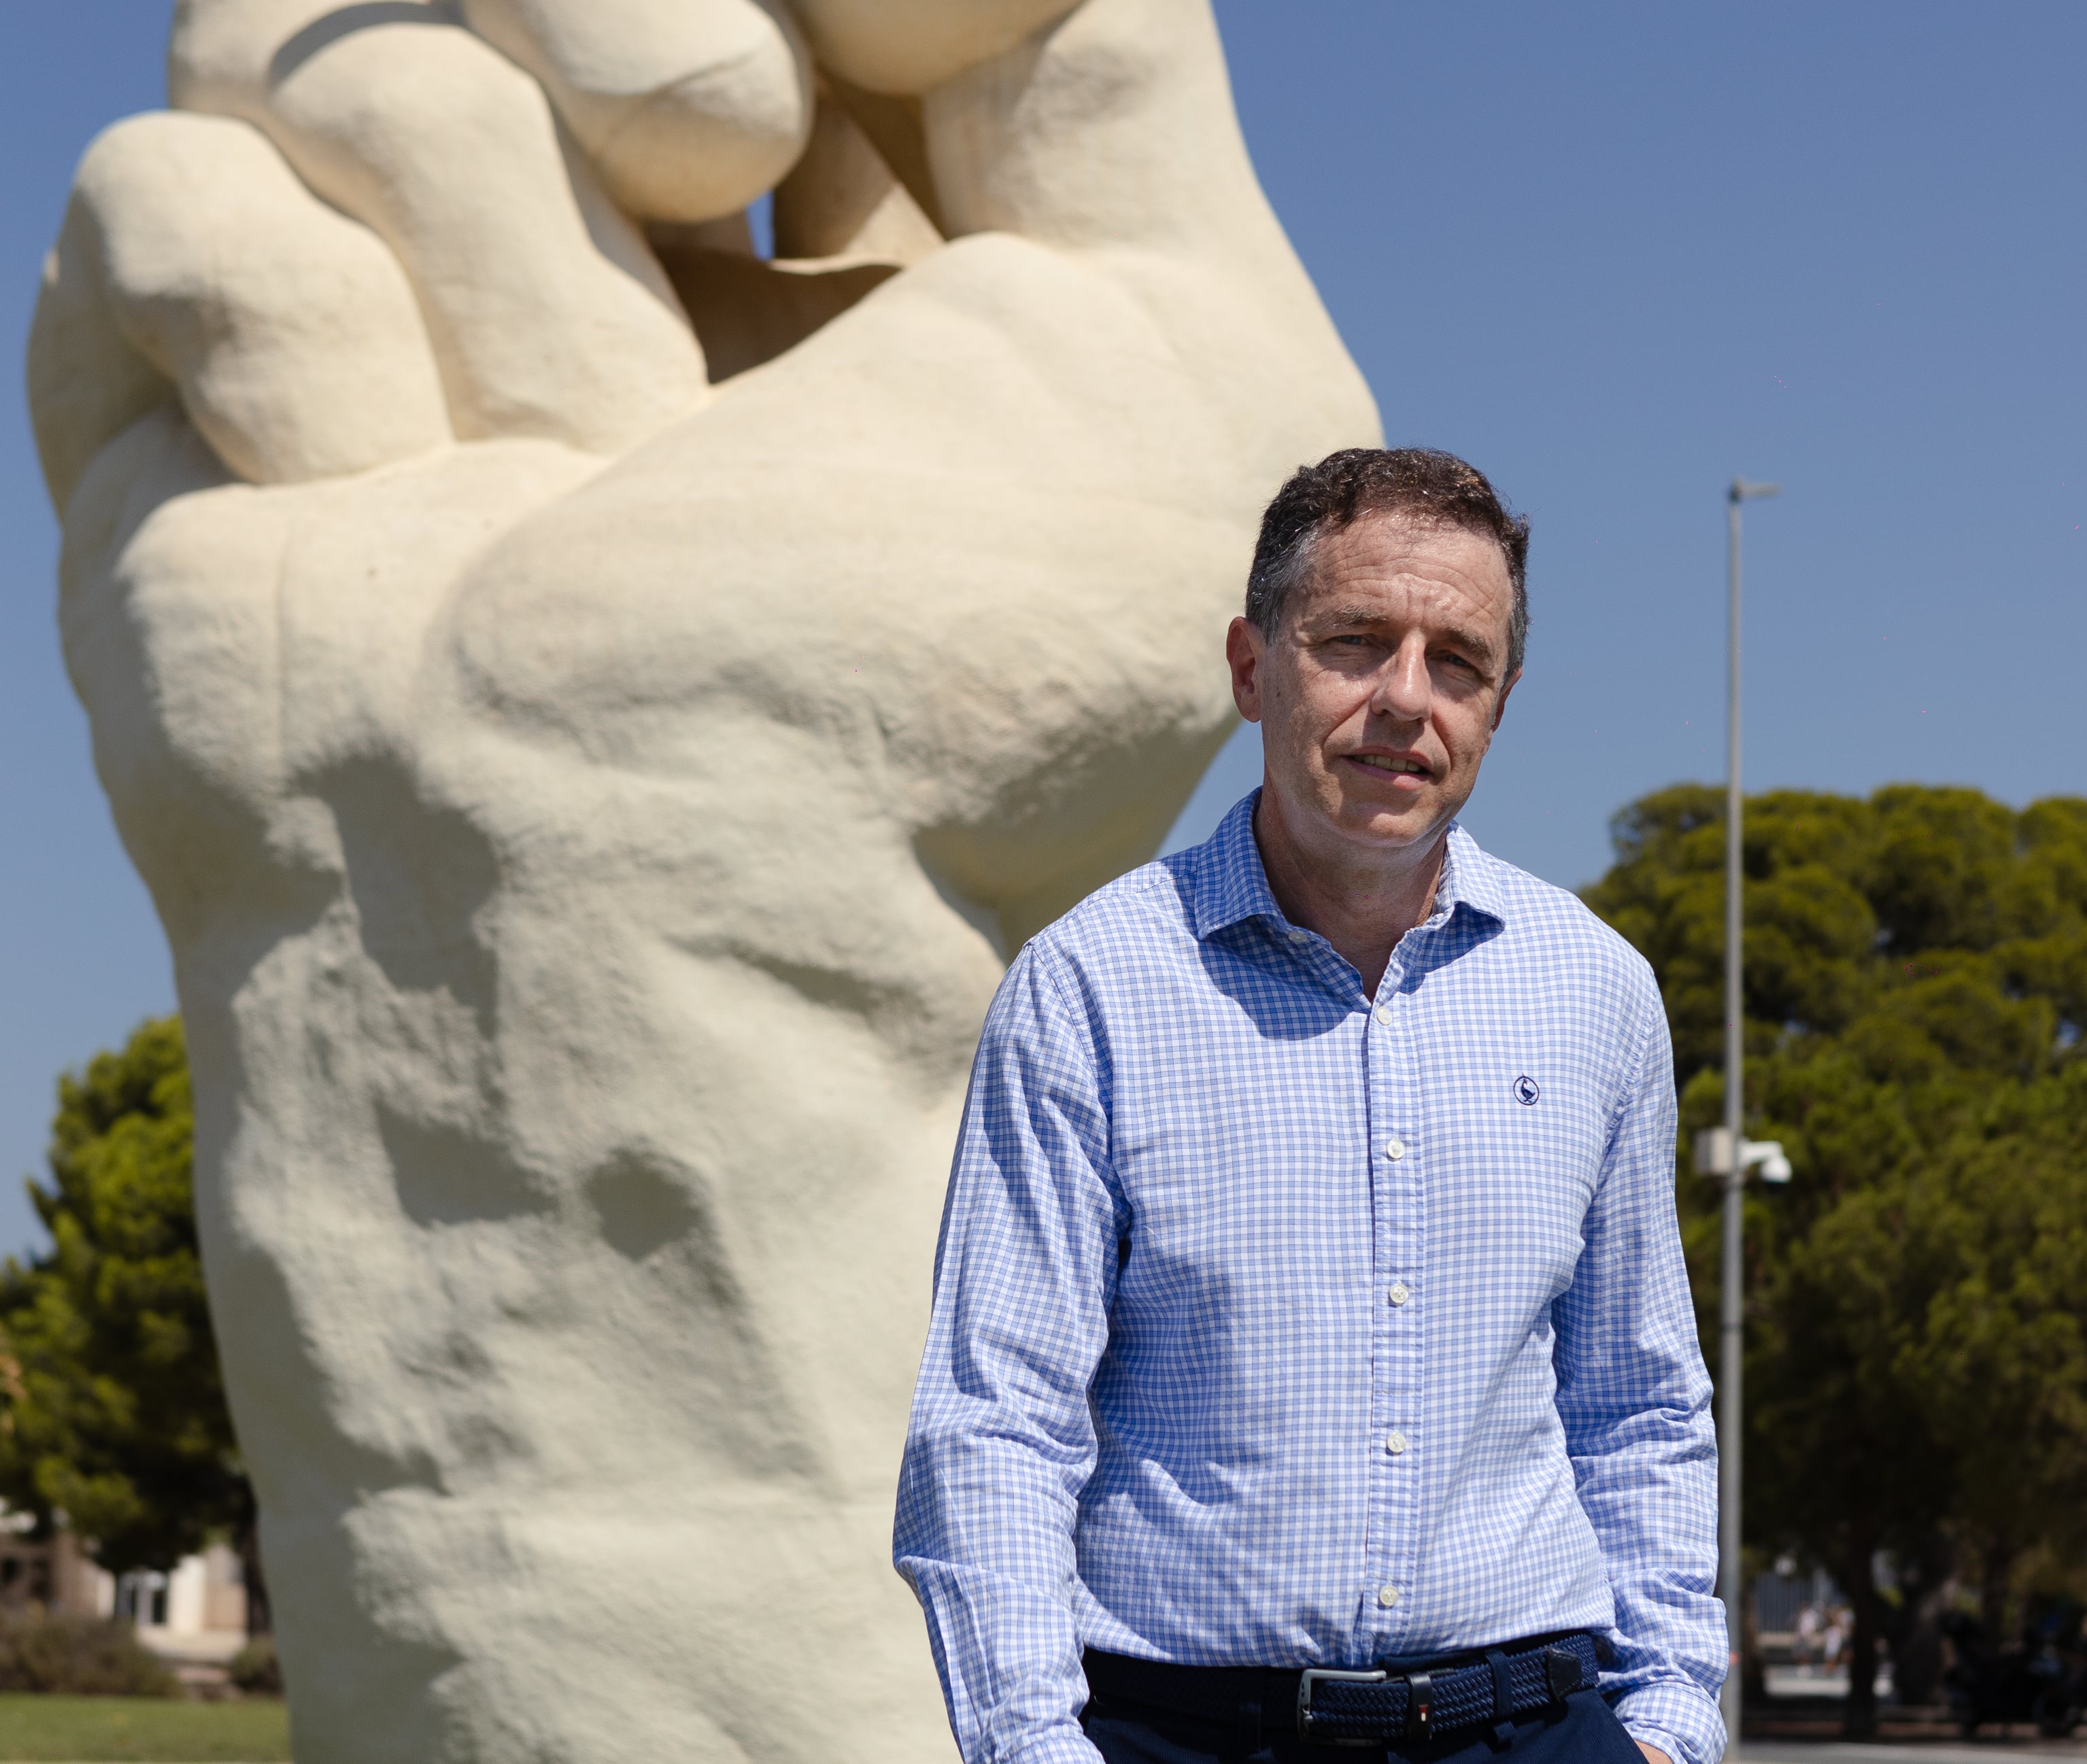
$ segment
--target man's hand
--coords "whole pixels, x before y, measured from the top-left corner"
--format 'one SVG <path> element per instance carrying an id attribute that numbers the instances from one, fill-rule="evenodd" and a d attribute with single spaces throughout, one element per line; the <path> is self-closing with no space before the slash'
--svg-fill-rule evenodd
<path id="1" fill-rule="evenodd" d="M 1645 1742 L 1638 1741 L 1639 1749 L 1650 1764 L 1672 1764 L 1672 1760 L 1662 1750 Z"/>
<path id="2" fill-rule="evenodd" d="M 173 30 L 171 112 L 117 125 L 88 152 L 38 309 L 31 380 L 40 444 L 66 529 L 62 617 L 102 779 L 173 942 L 198 1091 L 198 1199 L 233 1407 L 254 1475 L 297 1719 L 339 1758 L 913 1756 L 946 1745 L 916 1616 L 886 1564 L 891 1492 L 954 1117 L 979 1019 L 1008 948 L 1091 886 L 1150 852 L 1231 720 L 1218 650 L 1266 490 L 1298 461 L 1373 436 L 1368 399 L 1253 181 L 1204 0 L 181 0 Z M 732 216 L 776 181 L 779 266 L 746 255 Z"/>

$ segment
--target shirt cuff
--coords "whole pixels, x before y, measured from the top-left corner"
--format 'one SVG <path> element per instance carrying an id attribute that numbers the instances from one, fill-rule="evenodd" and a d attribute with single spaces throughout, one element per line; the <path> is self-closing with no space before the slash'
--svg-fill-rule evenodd
<path id="1" fill-rule="evenodd" d="M 1616 1700 L 1613 1711 L 1632 1738 L 1664 1751 L 1676 1764 L 1718 1764 L 1726 1747 L 1726 1736 L 1718 1704 L 1696 1685 L 1664 1681 L 1635 1688 Z"/>
<path id="2" fill-rule="evenodd" d="M 1078 1726 L 1054 1723 L 1031 1740 L 1021 1745 L 1000 1759 L 1000 1764 L 1103 1764 L 1099 1753 Z"/>

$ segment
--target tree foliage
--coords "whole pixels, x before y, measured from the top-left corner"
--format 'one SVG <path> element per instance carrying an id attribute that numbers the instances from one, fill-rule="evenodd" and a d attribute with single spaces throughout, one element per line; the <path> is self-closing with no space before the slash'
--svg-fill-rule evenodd
<path id="1" fill-rule="evenodd" d="M 1747 1535 L 1750 1544 L 1828 1564 L 1857 1607 L 1855 1683 L 1880 1636 L 1895 1642 L 1905 1681 L 1919 1676 L 1918 1620 L 1952 1585 L 1976 1587 L 1992 1629 L 2027 1576 L 2074 1573 L 2087 1546 L 2087 800 L 2048 799 L 2017 813 L 1970 789 L 1892 786 L 1867 800 L 1786 791 L 1749 800 L 1743 830 L 1748 1134 L 1782 1141 L 1796 1175 L 1788 1189 L 1747 1197 Z M 1721 791 L 1682 785 L 1633 803 L 1612 824 L 1618 862 L 1587 898 L 1654 963 L 1674 1024 L 1684 1135 L 1722 1117 L 1723 805 Z M 1684 1176 L 1680 1203 L 1707 1352 L 1715 1365 L 1718 1185 Z M 1872 1579 L 1880 1552 L 1897 1565 L 1893 1586 Z M 1858 1732 L 1871 1718 L 1859 1694 L 1850 1714 Z"/>
<path id="2" fill-rule="evenodd" d="M 230 1535 L 252 1562 L 253 1500 L 237 1455 L 202 1273 L 192 1201 L 192 1109 L 183 1038 L 178 1019 L 145 1023 L 120 1053 L 100 1054 L 81 1075 L 62 1078 L 49 1160 L 49 1184 L 29 1183 L 31 1198 L 53 1242 L 50 1252 L 25 1266 L 11 1258 L 0 1273 L 0 1500 L 50 1526 L 61 1514 L 105 1570 L 168 1569 L 215 1536 Z"/>

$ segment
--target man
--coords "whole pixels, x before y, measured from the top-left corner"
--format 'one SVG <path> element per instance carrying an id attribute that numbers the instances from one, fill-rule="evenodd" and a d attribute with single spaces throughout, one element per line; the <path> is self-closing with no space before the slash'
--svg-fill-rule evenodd
<path id="1" fill-rule="evenodd" d="M 969 1764 L 1310 1758 L 1333 1743 L 1428 1760 L 1457 1755 L 1716 1764 L 1726 1638 L 1715 1581 L 1715 1446 L 1672 1203 L 1675 1101 L 1662 1002 L 1646 964 L 1572 897 L 1487 856 L 1456 824 L 1523 663 L 1527 531 L 1474 468 L 1436 451 L 1355 450 L 1297 472 L 1270 505 L 1228 657 L 1240 713 L 1263 726 L 1265 780 L 1206 843 L 1110 884 L 1024 946 L 994 1002 L 978 1053 L 938 1249 L 934 1311 L 902 1472 L 895 1557 L 922 1602 L 958 1741 Z"/>

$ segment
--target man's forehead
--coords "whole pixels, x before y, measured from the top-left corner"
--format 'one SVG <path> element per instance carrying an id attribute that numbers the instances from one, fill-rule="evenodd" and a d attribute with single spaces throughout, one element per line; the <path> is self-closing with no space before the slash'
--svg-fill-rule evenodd
<path id="1" fill-rule="evenodd" d="M 1423 615 L 1431 609 L 1505 620 L 1511 606 L 1513 590 L 1504 554 L 1491 537 L 1444 523 L 1424 522 L 1395 515 L 1370 515 L 1321 538 L 1315 547 L 1298 611 L 1314 621 L 1329 618 L 1345 622 Z"/>
<path id="2" fill-rule="evenodd" d="M 1322 532 L 1314 547 L 1315 558 L 1325 573 L 1337 575 L 1351 571 L 1374 573 L 1388 569 L 1407 569 L 1428 574 L 1448 573 L 1506 591 L 1511 587 L 1506 556 L 1494 537 L 1451 522 L 1392 511 L 1364 514 L 1345 526 Z"/>

